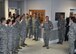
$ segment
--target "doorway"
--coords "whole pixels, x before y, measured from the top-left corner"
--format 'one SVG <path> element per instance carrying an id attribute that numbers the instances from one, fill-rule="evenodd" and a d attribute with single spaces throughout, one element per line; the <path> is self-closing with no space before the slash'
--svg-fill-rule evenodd
<path id="1" fill-rule="evenodd" d="M 29 14 L 33 16 L 35 13 L 39 13 L 38 14 L 40 18 L 40 22 L 43 23 L 45 19 L 45 10 L 29 10 Z"/>

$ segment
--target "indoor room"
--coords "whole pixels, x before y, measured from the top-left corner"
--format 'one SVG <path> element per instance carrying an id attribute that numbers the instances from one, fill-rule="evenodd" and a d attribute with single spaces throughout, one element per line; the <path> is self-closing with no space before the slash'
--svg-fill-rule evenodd
<path id="1" fill-rule="evenodd" d="M 0 32 L 0 54 L 76 54 L 76 36 L 75 38 L 76 34 L 76 0 L 0 0 L 0 29 L 1 27 Z"/>

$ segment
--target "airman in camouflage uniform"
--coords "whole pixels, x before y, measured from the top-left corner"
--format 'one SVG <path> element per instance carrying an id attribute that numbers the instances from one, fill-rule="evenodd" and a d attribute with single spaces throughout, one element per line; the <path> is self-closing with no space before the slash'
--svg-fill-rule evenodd
<path id="1" fill-rule="evenodd" d="M 25 18 L 25 14 L 23 14 L 21 25 L 21 33 L 20 33 L 22 41 L 21 42 L 21 46 L 25 47 L 24 46 L 28 44 L 25 44 L 26 36 L 26 23 Z"/>
<path id="2" fill-rule="evenodd" d="M 12 21 L 10 19 L 6 20 L 8 21 L 7 28 L 8 41 L 8 54 L 13 54 L 13 40 L 14 42 L 13 35 L 12 27 L 11 24 L 12 26 Z"/>
<path id="3" fill-rule="evenodd" d="M 65 31 L 65 20 L 63 16 L 64 15 L 60 15 L 60 18 L 58 20 L 58 34 L 59 42 L 56 44 L 62 44 L 64 39 Z"/>
<path id="4" fill-rule="evenodd" d="M 75 50 L 76 48 L 76 17 L 72 19 L 71 19 L 70 23 L 69 27 L 70 25 L 69 34 L 68 32 L 69 38 L 69 50 L 70 48 L 69 52 L 70 54 L 74 54 L 75 53 L 76 54 Z"/>
<path id="5" fill-rule="evenodd" d="M 51 21 L 49 21 L 49 17 L 47 16 L 46 15 L 46 20 L 43 25 L 44 31 L 44 37 L 43 35 L 44 42 L 44 46 L 42 47 L 47 47 L 45 48 L 49 49 L 49 40 L 50 36 L 49 36 L 52 29 L 53 29 L 53 25 Z M 49 35 L 48 36 L 48 34 L 49 34 Z"/>
<path id="6" fill-rule="evenodd" d="M 30 15 L 28 24 L 29 30 L 29 38 L 31 38 L 33 34 L 33 28 L 32 19 L 32 15 L 31 17 Z"/>
<path id="7" fill-rule="evenodd" d="M 20 47 L 20 40 L 21 36 L 20 33 L 21 29 L 21 25 L 19 19 L 20 21 L 20 16 L 17 16 L 16 23 L 14 26 L 14 27 L 16 30 L 16 35 L 17 33 L 16 40 L 16 46 L 18 50 Z"/>
<path id="8" fill-rule="evenodd" d="M 5 18 L 1 18 L 0 20 L 1 24 L 0 29 L 0 54 L 8 54 L 8 45 L 7 47 L 8 43 L 7 40 L 8 40 L 7 36 L 8 38 L 7 33 L 7 32 L 5 24 Z"/>
<path id="9" fill-rule="evenodd" d="M 26 20 L 25 18 L 26 22 L 26 37 L 28 37 L 29 31 L 29 16 L 30 15 L 26 14 Z"/>

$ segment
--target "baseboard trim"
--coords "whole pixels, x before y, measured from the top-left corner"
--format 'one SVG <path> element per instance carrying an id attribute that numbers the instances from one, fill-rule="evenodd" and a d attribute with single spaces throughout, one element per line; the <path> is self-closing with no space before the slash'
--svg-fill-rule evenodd
<path id="1" fill-rule="evenodd" d="M 53 40 L 48 43 L 50 44 L 56 43 L 60 40 L 59 39 L 55 39 L 57 40 Z"/>
<path id="2" fill-rule="evenodd" d="M 59 40 L 60 39 L 54 39 L 56 40 L 49 41 L 49 44 L 57 43 Z M 43 38 L 39 38 L 41 39 L 39 40 L 43 42 Z"/>

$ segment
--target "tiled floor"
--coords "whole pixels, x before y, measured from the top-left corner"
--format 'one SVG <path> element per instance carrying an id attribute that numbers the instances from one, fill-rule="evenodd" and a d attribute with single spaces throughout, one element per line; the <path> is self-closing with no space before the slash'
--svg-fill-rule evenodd
<path id="1" fill-rule="evenodd" d="M 36 42 L 31 39 L 27 39 L 26 42 L 26 43 L 29 45 L 25 47 L 20 50 L 19 54 L 68 54 L 68 45 L 66 41 L 63 45 L 54 44 L 50 44 L 50 49 L 47 49 L 42 47 L 43 45 L 44 44 L 40 41 L 38 41 Z"/>

